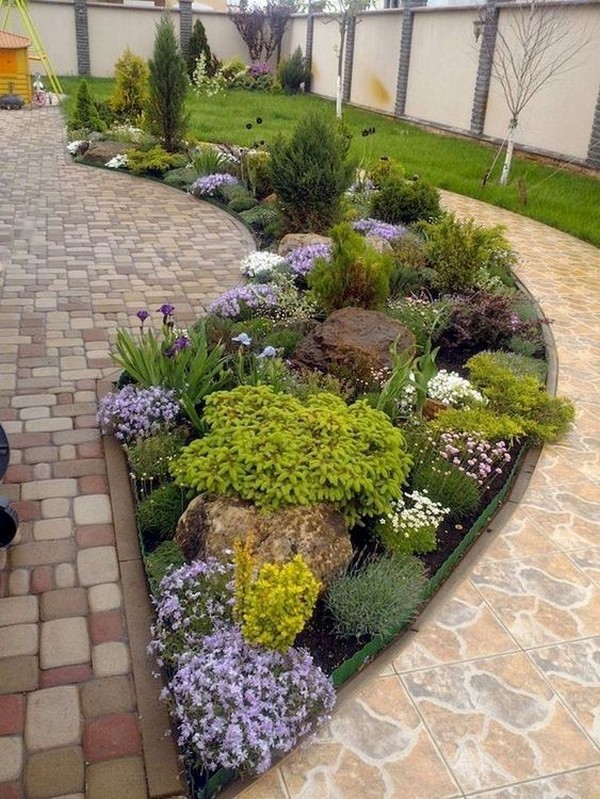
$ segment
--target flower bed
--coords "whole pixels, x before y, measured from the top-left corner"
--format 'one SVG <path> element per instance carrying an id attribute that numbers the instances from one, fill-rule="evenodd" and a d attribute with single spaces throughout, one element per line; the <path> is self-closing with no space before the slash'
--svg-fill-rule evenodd
<path id="1" fill-rule="evenodd" d="M 157 612 L 151 649 L 168 671 L 168 698 L 195 789 L 212 790 L 232 773 L 262 772 L 332 710 L 333 690 L 398 635 L 465 552 L 503 498 L 527 446 L 560 439 L 572 419 L 572 406 L 546 392 L 543 335 L 533 303 L 518 290 L 510 271 L 516 259 L 498 227 L 486 229 L 442 213 L 435 189 L 405 177 L 394 162 L 379 163 L 350 190 L 353 172 L 331 154 L 344 155 L 341 135 L 312 119 L 299 130 L 291 151 L 282 143 L 272 149 L 265 175 L 277 190 L 278 207 L 252 205 L 275 215 L 292 232 L 307 224 L 320 235 L 281 240 L 273 250 L 254 253 L 240 263 L 242 284 L 213 302 L 207 314 L 186 331 L 179 328 L 173 306 L 138 311 L 140 334 L 118 331 L 113 358 L 124 370 L 118 389 L 102 401 L 99 417 L 104 432 L 113 432 L 125 447 L 138 504 L 140 537 Z M 236 175 L 197 181 L 194 188 L 229 207 L 255 196 L 260 168 L 245 153 Z M 313 163 L 319 150 L 325 161 Z M 297 152 L 306 154 L 299 168 Z"/>

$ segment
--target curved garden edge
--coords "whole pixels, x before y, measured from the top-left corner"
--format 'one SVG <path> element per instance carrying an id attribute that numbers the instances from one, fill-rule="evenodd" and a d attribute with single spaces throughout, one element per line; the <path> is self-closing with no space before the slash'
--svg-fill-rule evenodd
<path id="1" fill-rule="evenodd" d="M 119 565 L 121 572 L 134 681 L 141 722 L 143 754 L 150 797 L 172 797 L 186 795 L 187 789 L 166 705 L 160 699 L 160 692 L 165 682 L 154 675 L 147 650 L 153 613 L 139 542 L 133 501 L 124 453 L 115 438 L 105 436 L 103 440 L 115 530 Z M 506 497 L 467 550 L 409 628 L 362 667 L 338 689 L 334 714 L 353 698 L 362 687 L 389 665 L 408 645 L 421 624 L 432 616 L 507 524 L 525 492 L 541 453 L 541 447 L 535 447 L 526 451 Z M 556 347 L 548 324 L 542 323 L 548 367 L 547 388 L 553 396 L 556 392 L 558 365 Z M 256 783 L 261 777 L 238 780 L 227 784 L 220 794 L 226 799 L 240 795 L 250 786 Z M 519 287 L 537 307 L 539 317 L 544 320 L 543 311 L 522 280 L 514 275 Z M 98 383 L 98 400 L 112 389 L 112 383 L 106 378 Z"/>

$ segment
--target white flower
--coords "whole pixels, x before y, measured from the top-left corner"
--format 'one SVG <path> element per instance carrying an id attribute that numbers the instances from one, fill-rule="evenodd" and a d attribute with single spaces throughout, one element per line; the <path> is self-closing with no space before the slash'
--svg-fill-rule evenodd
<path id="1" fill-rule="evenodd" d="M 427 390 L 428 396 L 432 399 L 446 406 L 458 407 L 459 408 L 485 402 L 485 398 L 479 391 L 474 388 L 470 382 L 454 372 L 449 372 L 442 369 L 428 383 Z"/>
<path id="2" fill-rule="evenodd" d="M 117 154 L 105 164 L 106 168 L 115 169 L 127 167 L 129 162 L 127 154 Z"/>
<path id="3" fill-rule="evenodd" d="M 67 143 L 67 149 L 69 154 L 73 156 L 78 155 L 80 150 L 83 146 L 89 143 L 85 140 L 77 140 Z"/>
<path id="4" fill-rule="evenodd" d="M 415 491 L 406 494 L 392 504 L 393 510 L 387 517 L 395 534 L 408 538 L 421 530 L 428 529 L 435 530 L 450 510 L 439 503 L 432 501 L 425 492 Z M 406 501 L 407 497 L 411 501 L 411 505 L 407 506 Z"/>
<path id="5" fill-rule="evenodd" d="M 284 258 L 274 253 L 264 251 L 251 253 L 243 259 L 240 266 L 240 270 L 242 274 L 250 278 L 254 278 L 260 281 L 267 281 L 272 278 L 274 272 L 286 263 Z"/>

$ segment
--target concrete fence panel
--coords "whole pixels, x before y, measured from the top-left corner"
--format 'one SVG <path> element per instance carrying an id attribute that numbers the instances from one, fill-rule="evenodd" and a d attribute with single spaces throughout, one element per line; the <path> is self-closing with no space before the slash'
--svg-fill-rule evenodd
<path id="1" fill-rule="evenodd" d="M 477 72 L 479 49 L 473 34 L 473 21 L 474 13 L 472 9 L 418 9 L 414 11 L 413 35 L 405 111 L 406 116 L 463 130 L 469 129 Z"/>
<path id="2" fill-rule="evenodd" d="M 212 53 L 223 61 L 236 57 L 241 58 L 245 63 L 249 63 L 249 57 L 248 48 L 239 34 L 234 24 L 227 13 L 210 12 L 193 15 L 194 25 L 197 18 L 201 20 L 205 28 L 208 42 Z"/>
<path id="3" fill-rule="evenodd" d="M 294 16 L 289 20 L 282 42 L 281 54 L 282 58 L 288 58 L 295 50 L 299 46 L 303 55 L 306 56 L 306 43 L 308 20 L 307 16 Z"/>
<path id="4" fill-rule="evenodd" d="M 154 8 L 133 8 L 117 5 L 88 4 L 88 20 L 91 74 L 100 77 L 111 77 L 114 73 L 114 66 L 127 47 L 135 54 L 145 59 L 151 58 L 154 45 L 156 26 L 163 10 Z M 171 12 L 177 36 L 179 31 L 179 12 Z"/>
<path id="5" fill-rule="evenodd" d="M 324 16 L 315 16 L 314 25 L 312 63 L 312 75 L 311 88 L 313 93 L 328 97 L 335 97 L 337 69 L 340 36 L 337 22 Z"/>
<path id="6" fill-rule="evenodd" d="M 556 14 L 565 37 L 548 57 L 549 62 L 557 58 L 566 44 L 588 40 L 585 47 L 568 65 L 568 71 L 550 80 L 534 97 L 521 114 L 516 134 L 517 143 L 537 149 L 581 159 L 586 159 L 592 124 L 600 86 L 600 4 L 580 6 L 569 4 L 558 4 L 552 8 L 552 13 Z M 492 71 L 492 78 L 485 119 L 484 134 L 502 139 L 505 135 L 511 118 L 502 90 Z M 499 29 L 509 41 L 514 37 L 514 22 L 519 10 L 503 6 L 500 10 Z M 496 55 L 500 45 L 496 42 Z"/>
<path id="7" fill-rule="evenodd" d="M 402 12 L 391 11 L 364 15 L 358 18 L 355 33 L 355 48 L 353 66 L 352 86 L 350 100 L 359 105 L 389 113 L 394 111 L 402 25 Z"/>

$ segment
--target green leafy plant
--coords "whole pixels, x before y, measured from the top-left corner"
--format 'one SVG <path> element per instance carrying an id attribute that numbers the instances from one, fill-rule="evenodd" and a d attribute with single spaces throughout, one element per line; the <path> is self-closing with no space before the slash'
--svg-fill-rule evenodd
<path id="1" fill-rule="evenodd" d="M 503 234 L 503 227 L 497 226 L 488 228 L 477 225 L 473 219 L 458 220 L 454 214 L 448 214 L 438 221 L 431 223 L 424 223 L 419 227 L 425 237 L 426 249 L 430 262 L 434 269 L 433 283 L 436 287 L 445 291 L 463 292 L 476 286 L 482 278 L 497 273 L 501 264 L 507 270 L 516 260 L 515 256 Z"/>
<path id="2" fill-rule="evenodd" d="M 399 417 L 399 401 L 405 387 L 409 381 L 415 353 L 408 349 L 398 354 L 396 342 L 391 349 L 392 367 L 389 375 L 371 402 L 372 406 L 383 412 L 395 423 Z"/>
<path id="3" fill-rule="evenodd" d="M 413 180 L 406 180 L 391 173 L 382 183 L 379 191 L 375 192 L 371 201 L 371 216 L 380 220 L 394 224 L 408 224 L 421 220 L 435 220 L 441 216 L 439 193 L 433 186 L 419 179 Z"/>
<path id="4" fill-rule="evenodd" d="M 69 128 L 84 131 L 97 131 L 101 132 L 106 129 L 106 125 L 101 118 L 89 90 L 89 84 L 84 78 L 79 84 L 77 92 L 75 108 L 69 120 Z"/>
<path id="5" fill-rule="evenodd" d="M 392 425 L 384 414 L 371 408 L 362 400 L 348 407 L 341 398 L 328 394 L 311 395 L 303 406 L 295 397 L 277 393 L 265 386 L 241 386 L 229 392 L 217 392 L 208 397 L 204 417 L 209 430 L 205 437 L 190 443 L 170 468 L 178 484 L 217 496 L 237 496 L 255 503 L 259 508 L 272 509 L 293 505 L 305 506 L 329 502 L 342 511 L 352 525 L 363 516 L 376 516 L 387 511 L 390 501 L 398 494 L 409 469 L 409 461 L 404 452 L 403 434 Z"/>
<path id="6" fill-rule="evenodd" d="M 171 482 L 158 488 L 142 500 L 137 506 L 137 518 L 141 536 L 147 551 L 153 551 L 161 542 L 173 538 L 178 521 L 187 504 L 185 493 L 181 488 Z"/>
<path id="7" fill-rule="evenodd" d="M 188 83 L 185 63 L 179 49 L 172 20 L 168 14 L 163 14 L 156 28 L 153 57 L 149 62 L 148 100 L 145 111 L 146 124 L 151 132 L 159 136 L 167 152 L 173 152 L 185 134 L 188 120 L 184 107 Z"/>
<path id="8" fill-rule="evenodd" d="M 246 181 L 251 192 L 257 199 L 263 199 L 273 193 L 273 184 L 271 179 L 270 166 L 270 158 L 269 153 L 261 150 L 249 150 L 243 153 L 241 160 L 241 174 Z"/>
<path id="9" fill-rule="evenodd" d="M 170 477 L 169 464 L 185 445 L 187 436 L 184 430 L 170 430 L 166 432 L 161 432 L 126 447 L 126 452 L 132 476 L 139 481 L 164 481 Z"/>
<path id="10" fill-rule="evenodd" d="M 173 568 L 178 568 L 184 565 L 185 559 L 182 551 L 179 545 L 174 541 L 164 541 L 152 552 L 144 556 L 144 561 L 149 584 L 152 593 L 154 594 L 158 591 L 159 585 L 165 574 Z"/>
<path id="11" fill-rule="evenodd" d="M 512 417 L 535 442 L 555 442 L 565 435 L 574 418 L 574 409 L 572 403 L 565 398 L 550 396 L 545 387 L 537 378 L 531 375 L 520 376 L 500 364 L 488 355 L 481 353 L 469 360 L 467 364 L 472 382 L 488 398 L 491 408 L 498 413 Z"/>
<path id="12" fill-rule="evenodd" d="M 423 564 L 415 558 L 403 554 L 366 561 L 361 568 L 344 576 L 331 586 L 326 596 L 326 604 L 334 618 L 337 634 L 346 637 L 370 635 L 375 636 L 384 636 L 393 634 L 414 617 L 423 598 L 426 581 Z"/>
<path id="13" fill-rule="evenodd" d="M 505 369 L 509 370 L 514 374 L 518 376 L 524 376 L 529 375 L 534 377 L 542 383 L 545 383 L 547 372 L 547 366 L 546 362 L 538 358 L 531 357 L 513 352 L 499 351 L 487 351 L 481 354 L 486 355 L 493 363 Z"/>
<path id="14" fill-rule="evenodd" d="M 367 176 L 376 189 L 380 189 L 384 182 L 390 177 L 399 180 L 404 179 L 404 170 L 401 164 L 393 158 L 387 157 L 381 157 L 374 166 L 369 169 Z"/>
<path id="15" fill-rule="evenodd" d="M 165 184 L 178 189 L 189 189 L 198 176 L 196 171 L 192 168 L 188 167 L 183 167 L 170 170 L 165 174 L 163 179 Z"/>
<path id="16" fill-rule="evenodd" d="M 330 259 L 317 258 L 311 271 L 308 276 L 308 283 L 318 303 L 328 312 L 348 306 L 370 309 L 380 309 L 384 307 L 389 295 L 389 277 L 393 267 L 393 259 L 387 254 L 378 252 L 368 244 L 368 239 L 355 232 L 349 224 L 343 223 L 331 229 L 332 245 Z"/>
<path id="17" fill-rule="evenodd" d="M 138 339 L 127 329 L 121 328 L 117 330 L 115 349 L 111 354 L 112 359 L 128 373 L 135 383 L 142 387 L 161 386 L 174 390 L 191 423 L 200 432 L 204 431 L 204 426 L 196 408 L 209 393 L 223 386 L 226 380 L 224 370 L 225 360 L 222 345 L 209 347 L 205 324 L 202 320 L 189 331 L 187 336 L 179 336 L 174 329 L 164 325 L 160 336 L 151 331 L 142 329 Z"/>
<path id="18" fill-rule="evenodd" d="M 158 176 L 162 175 L 175 167 L 181 167 L 185 160 L 179 155 L 167 152 L 162 146 L 157 145 L 148 150 L 127 150 L 128 167 L 133 174 L 139 175 L 144 174 Z"/>
<path id="19" fill-rule="evenodd" d="M 267 563 L 258 567 L 252 552 L 253 541 L 251 537 L 242 542 L 236 541 L 234 548 L 235 600 L 234 617 L 239 622 L 244 639 L 251 645 L 262 646 L 283 652 L 293 645 L 297 636 L 304 628 L 312 613 L 320 588 L 320 584 L 300 554 L 285 563 Z"/>
<path id="20" fill-rule="evenodd" d="M 109 100 L 109 105 L 114 112 L 123 117 L 134 120 L 140 117 L 147 102 L 149 70 L 146 61 L 133 53 L 128 47 L 115 64 L 115 89 Z"/>
<path id="21" fill-rule="evenodd" d="M 447 299 L 431 300 L 423 298 L 410 297 L 388 302 L 387 314 L 403 324 L 414 334 L 418 347 L 425 347 L 429 340 L 434 341 L 448 325 L 451 313 L 451 306 Z"/>
<path id="22" fill-rule="evenodd" d="M 347 159 L 349 141 L 334 122 L 322 114 L 313 113 L 300 120 L 289 140 L 279 136 L 272 143 L 270 166 L 271 180 L 290 231 L 303 231 L 324 232 L 340 219 L 343 195 L 352 182 L 355 168 Z"/>
<path id="23" fill-rule="evenodd" d="M 198 176 L 204 176 L 222 172 L 228 172 L 229 163 L 225 155 L 216 147 L 209 144 L 197 146 L 191 154 L 191 161 Z"/>
<path id="24" fill-rule="evenodd" d="M 279 64 L 277 70 L 277 77 L 285 94 L 297 94 L 302 90 L 302 86 L 310 80 L 310 69 L 307 64 L 306 60 L 302 54 L 301 48 L 298 46 L 289 59 L 283 59 Z"/>

